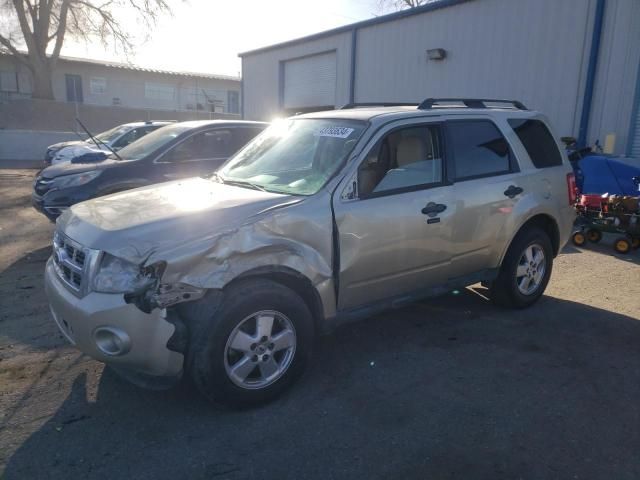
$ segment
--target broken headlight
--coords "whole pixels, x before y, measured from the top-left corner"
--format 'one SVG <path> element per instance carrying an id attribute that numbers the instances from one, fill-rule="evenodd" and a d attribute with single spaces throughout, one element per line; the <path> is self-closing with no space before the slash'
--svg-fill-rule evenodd
<path id="1" fill-rule="evenodd" d="M 97 273 L 93 279 L 93 291 L 104 293 L 127 293 L 140 291 L 152 285 L 156 280 L 151 271 L 148 271 L 135 264 L 108 254 L 104 254 Z"/>

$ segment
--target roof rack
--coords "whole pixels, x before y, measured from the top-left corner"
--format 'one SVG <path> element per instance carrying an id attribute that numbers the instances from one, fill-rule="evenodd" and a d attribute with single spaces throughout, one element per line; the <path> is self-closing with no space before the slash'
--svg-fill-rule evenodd
<path id="1" fill-rule="evenodd" d="M 449 104 L 448 107 L 452 103 L 462 103 L 465 108 L 473 108 L 484 109 L 493 107 L 487 107 L 486 103 L 500 103 L 511 104 L 515 109 L 522 110 L 528 110 L 524 104 L 517 100 L 495 99 L 481 99 L 459 98 L 427 98 L 419 104 L 418 109 L 421 110 L 427 110 L 435 108 L 442 108 Z"/>
<path id="2" fill-rule="evenodd" d="M 340 110 L 360 108 L 363 107 L 384 107 L 407 106 L 412 106 L 414 107 L 418 105 L 417 101 L 412 103 L 394 102 L 365 102 L 363 103 L 348 103 L 344 105 L 339 108 Z"/>

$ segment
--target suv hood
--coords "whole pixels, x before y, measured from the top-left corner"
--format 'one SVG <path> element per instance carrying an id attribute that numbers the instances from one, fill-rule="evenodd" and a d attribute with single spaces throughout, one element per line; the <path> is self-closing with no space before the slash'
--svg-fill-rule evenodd
<path id="1" fill-rule="evenodd" d="M 105 152 L 108 154 L 112 153 L 103 145 L 97 145 L 93 142 L 89 143 L 85 142 L 79 142 L 63 148 L 56 152 L 52 160 L 52 164 L 55 164 L 70 161 L 77 157 L 78 157 L 87 153 L 98 152 Z"/>
<path id="2" fill-rule="evenodd" d="M 212 180 L 192 178 L 127 191 L 76 204 L 64 213 L 58 220 L 58 225 L 69 237 L 87 247 L 104 251 L 135 263 L 143 263 L 153 255 L 159 259 L 173 259 L 177 256 L 189 255 L 213 242 L 214 238 L 253 221 L 253 217 L 264 215 L 269 211 L 301 201 L 302 197 L 272 193 L 218 183 Z"/>
<path id="3" fill-rule="evenodd" d="M 72 141 L 60 142 L 49 146 L 47 149 L 59 150 L 66 147 L 71 146 L 83 144 L 87 143 L 83 140 L 74 140 Z"/>

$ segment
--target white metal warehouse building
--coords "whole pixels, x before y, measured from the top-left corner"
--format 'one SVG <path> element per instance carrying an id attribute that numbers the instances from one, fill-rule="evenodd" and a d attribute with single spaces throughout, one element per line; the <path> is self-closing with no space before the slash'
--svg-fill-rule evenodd
<path id="1" fill-rule="evenodd" d="M 440 0 L 418 7 L 240 54 L 242 61 L 243 118 L 254 120 L 267 120 L 288 114 L 331 108 L 354 102 L 419 102 L 428 97 L 501 98 L 521 100 L 528 108 L 542 111 L 549 116 L 558 134 L 575 136 L 591 146 L 597 139 L 606 151 L 640 158 L 640 0 Z"/>

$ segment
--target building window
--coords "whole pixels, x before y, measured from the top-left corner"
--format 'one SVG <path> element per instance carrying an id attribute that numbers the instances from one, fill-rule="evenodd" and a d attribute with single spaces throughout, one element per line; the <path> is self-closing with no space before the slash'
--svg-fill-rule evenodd
<path id="1" fill-rule="evenodd" d="M 167 101 L 173 101 L 175 97 L 175 89 L 173 86 L 164 84 L 145 82 L 145 98 L 149 99 Z"/>
<path id="2" fill-rule="evenodd" d="M 4 71 L 0 71 L 0 91 L 7 92 L 17 92 L 18 90 L 17 76 L 15 72 Z"/>
<path id="3" fill-rule="evenodd" d="M 106 78 L 102 77 L 90 77 L 90 90 L 91 94 L 100 95 L 106 93 Z"/>
<path id="4" fill-rule="evenodd" d="M 227 110 L 228 108 L 228 113 L 238 114 L 239 113 L 239 92 L 237 91 L 228 91 L 227 93 L 228 99 Z"/>

